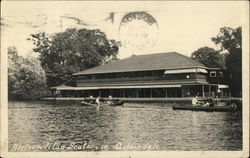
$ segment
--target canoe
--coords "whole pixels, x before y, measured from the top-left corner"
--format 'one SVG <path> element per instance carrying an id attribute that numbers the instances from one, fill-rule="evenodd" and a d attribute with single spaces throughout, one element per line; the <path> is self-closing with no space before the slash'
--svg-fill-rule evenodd
<path id="1" fill-rule="evenodd" d="M 83 101 L 81 101 L 81 105 L 86 106 L 98 106 L 96 105 L 98 104 L 89 102 Z"/>
<path id="2" fill-rule="evenodd" d="M 101 103 L 100 106 L 122 106 L 123 104 L 123 102 L 121 101 L 116 101 L 118 102 L 106 103 Z M 97 106 L 97 104 L 92 102 L 91 104 L 91 102 L 81 101 L 81 105 L 86 106 Z"/>
<path id="3" fill-rule="evenodd" d="M 120 101 L 117 101 L 115 102 L 110 103 L 107 105 L 112 106 L 122 106 L 124 102 Z"/>
<path id="4" fill-rule="evenodd" d="M 173 105 L 172 109 L 175 110 L 185 110 L 200 111 L 209 111 L 207 112 L 217 111 L 221 112 L 228 111 L 236 111 L 237 109 L 237 105 L 233 103 L 233 104 L 225 106 L 221 106 L 205 107 L 201 106 L 185 105 Z"/>

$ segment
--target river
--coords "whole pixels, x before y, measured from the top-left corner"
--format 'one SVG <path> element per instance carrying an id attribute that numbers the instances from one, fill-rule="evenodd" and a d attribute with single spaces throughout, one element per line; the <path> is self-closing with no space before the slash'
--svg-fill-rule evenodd
<path id="1" fill-rule="evenodd" d="M 163 103 L 125 103 L 123 107 L 116 107 L 102 106 L 98 108 L 94 107 L 85 107 L 78 104 L 56 104 L 41 102 L 29 102 L 9 101 L 8 116 L 9 116 L 8 129 L 9 151 L 86 151 L 107 150 L 111 151 L 118 150 L 118 151 L 141 150 L 190 151 L 200 151 L 207 150 L 211 151 L 232 150 L 242 150 L 242 116 L 241 112 L 194 112 L 190 111 L 172 110 L 171 105 Z"/>

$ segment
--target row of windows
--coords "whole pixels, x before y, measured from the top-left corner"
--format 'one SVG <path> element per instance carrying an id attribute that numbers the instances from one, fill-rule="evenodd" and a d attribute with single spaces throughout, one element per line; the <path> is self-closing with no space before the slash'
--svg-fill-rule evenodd
<path id="1" fill-rule="evenodd" d="M 198 78 L 201 79 L 205 79 L 206 77 L 207 76 L 201 73 L 181 73 L 179 74 L 169 74 L 163 75 L 164 78 L 171 79 L 186 79 L 184 78 L 189 79 L 194 79 Z"/>
<path id="2" fill-rule="evenodd" d="M 148 89 L 150 88 L 132 89 L 110 89 L 96 90 L 92 90 L 72 91 L 61 91 L 58 95 L 57 93 L 58 96 L 69 97 L 87 97 L 91 96 L 96 97 L 98 96 L 103 97 L 107 97 L 111 95 L 112 97 L 127 98 L 157 98 L 176 97 L 182 97 L 182 93 L 181 88 L 176 88 L 172 87 L 174 88 L 156 88 Z"/>
<path id="3" fill-rule="evenodd" d="M 100 74 L 86 75 L 82 76 L 78 76 L 79 79 L 99 79 L 116 78 L 122 78 L 139 77 L 145 77 L 158 76 L 162 76 L 164 74 L 164 70 L 160 70 L 158 71 L 147 71 L 135 72 L 131 72 L 115 73 Z"/>
<path id="4" fill-rule="evenodd" d="M 164 71 L 144 71 L 140 72 L 132 72 L 116 73 L 98 74 L 90 75 L 78 76 L 78 79 L 101 79 L 118 78 L 123 78 L 140 77 L 150 77 L 152 76 L 157 77 L 162 77 L 170 79 L 172 78 L 175 79 L 181 79 L 185 78 L 189 79 L 196 78 L 205 78 L 205 75 L 201 74 L 170 74 L 164 75 Z M 217 72 L 215 71 L 210 71 L 209 76 L 213 78 L 217 77 Z M 221 72 L 218 72 L 218 77 L 223 77 L 223 72 L 219 71 Z"/>

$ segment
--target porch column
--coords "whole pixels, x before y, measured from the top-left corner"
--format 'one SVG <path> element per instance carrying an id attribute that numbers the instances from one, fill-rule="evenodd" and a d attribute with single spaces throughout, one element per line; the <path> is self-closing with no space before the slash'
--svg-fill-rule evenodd
<path id="1" fill-rule="evenodd" d="M 138 98 L 138 89 L 136 89 L 136 98 Z"/>
<path id="2" fill-rule="evenodd" d="M 152 89 L 150 87 L 150 98 L 152 98 Z"/>
<path id="3" fill-rule="evenodd" d="M 165 95 L 167 99 L 167 88 L 165 88 Z"/>
<path id="4" fill-rule="evenodd" d="M 122 93 L 122 89 L 119 89 L 119 98 L 122 98 L 123 94 Z"/>
<path id="5" fill-rule="evenodd" d="M 211 85 L 209 85 L 209 97 L 211 94 Z"/>
<path id="6" fill-rule="evenodd" d="M 219 96 L 219 86 L 217 84 L 216 88 L 217 86 L 216 93 L 216 98 L 220 97 Z"/>
<path id="7" fill-rule="evenodd" d="M 203 98 L 205 98 L 204 85 L 202 85 L 202 94 Z"/>
<path id="8" fill-rule="evenodd" d="M 123 98 L 125 98 L 125 89 L 122 89 L 123 93 Z"/>
<path id="9" fill-rule="evenodd" d="M 101 91 L 102 90 L 98 89 L 99 95 L 101 98 Z"/>

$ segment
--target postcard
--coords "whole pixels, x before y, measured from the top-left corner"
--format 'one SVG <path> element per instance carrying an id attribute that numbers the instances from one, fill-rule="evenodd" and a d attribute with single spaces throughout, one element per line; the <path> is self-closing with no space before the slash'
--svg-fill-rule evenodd
<path id="1" fill-rule="evenodd" d="M 89 1 L 1 1 L 1 12 L 1 146 L 1 157 L 127 157 L 125 158 L 147 157 L 249 157 L 249 1 Z"/>

